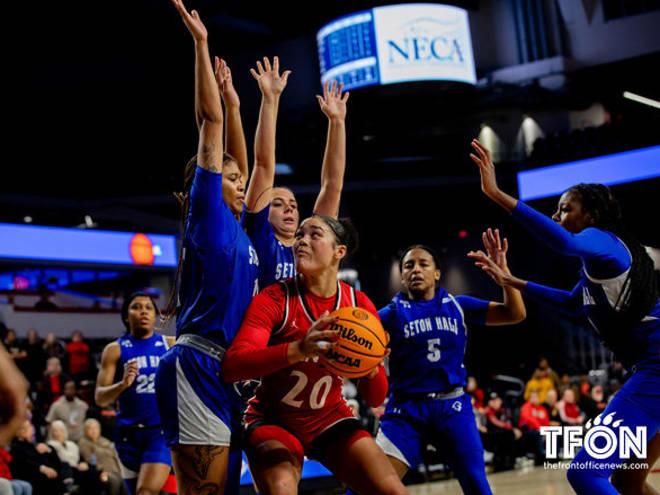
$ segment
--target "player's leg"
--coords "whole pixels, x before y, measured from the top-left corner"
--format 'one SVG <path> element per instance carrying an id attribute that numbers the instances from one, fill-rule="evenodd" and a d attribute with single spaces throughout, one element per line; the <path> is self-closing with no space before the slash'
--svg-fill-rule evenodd
<path id="1" fill-rule="evenodd" d="M 619 429 L 627 426 L 634 433 L 637 427 L 646 427 L 647 438 L 652 438 L 660 429 L 660 372 L 653 370 L 637 370 L 617 393 L 610 402 L 600 417 L 603 424 L 613 432 L 617 439 L 620 438 Z M 572 464 L 567 473 L 568 480 L 578 495 L 615 495 L 619 493 L 609 480 L 616 468 L 614 466 L 623 464 L 629 460 L 621 457 L 621 449 L 616 448 L 610 456 L 602 459 L 593 458 L 584 446 L 574 458 Z M 604 442 L 596 442 L 596 448 L 604 448 Z"/>
<path id="2" fill-rule="evenodd" d="M 465 495 L 493 495 L 486 477 L 484 459 L 483 455 L 484 451 L 480 436 L 478 432 L 469 394 L 465 394 L 455 399 L 435 401 L 432 413 L 437 427 L 438 434 L 434 435 L 433 442 L 438 449 L 446 453 L 448 463 L 459 482 Z"/>
<path id="3" fill-rule="evenodd" d="M 246 433 L 247 442 L 246 449 L 251 474 L 260 494 L 267 495 L 294 495 L 298 493 L 298 485 L 301 476 L 304 452 L 301 442 L 291 433 L 276 425 L 256 424 Z"/>
<path id="4" fill-rule="evenodd" d="M 156 392 L 166 443 L 171 448 L 173 466 L 176 474 L 179 495 L 223 494 L 227 479 L 227 469 L 231 436 L 231 407 L 235 400 L 233 388 L 220 382 L 221 361 L 199 350 L 176 344 L 161 358 L 156 378 Z"/>
<path id="5" fill-rule="evenodd" d="M 137 480 L 137 495 L 158 495 L 160 492 L 168 477 L 170 472 L 171 466 L 170 464 L 157 463 L 143 463 L 140 468 L 139 474 Z"/>
<path id="6" fill-rule="evenodd" d="M 162 489 L 169 476 L 171 470 L 172 464 L 170 451 L 165 442 L 164 433 L 161 428 L 150 428 L 138 433 L 142 441 L 142 450 L 141 463 L 137 483 L 137 495 L 158 495 Z"/>
<path id="7" fill-rule="evenodd" d="M 645 463 L 647 467 L 644 469 L 619 469 L 612 476 L 611 481 L 615 488 L 623 495 L 660 495 L 660 491 L 649 484 L 646 480 L 648 475 L 660 457 L 660 433 L 658 433 L 648 442 L 647 453 L 647 457 L 642 459 L 636 458 L 631 459 L 627 464 Z"/>
<path id="8" fill-rule="evenodd" d="M 351 418 L 340 422 L 331 427 L 315 440 L 312 448 L 314 457 L 319 459 L 337 478 L 357 493 L 373 495 L 399 495 L 408 493 L 394 468 L 383 451 L 369 434 L 362 428 L 357 420 Z"/>
<path id="9" fill-rule="evenodd" d="M 115 446 L 119 460 L 120 472 L 129 495 L 137 495 L 137 482 L 140 469 L 140 464 L 141 454 L 139 450 L 138 440 L 134 429 L 129 427 L 119 427 L 115 437 Z"/>

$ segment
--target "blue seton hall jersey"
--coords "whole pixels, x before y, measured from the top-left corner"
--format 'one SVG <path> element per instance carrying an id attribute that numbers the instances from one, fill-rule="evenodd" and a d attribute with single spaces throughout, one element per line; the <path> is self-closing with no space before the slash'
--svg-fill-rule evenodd
<path id="1" fill-rule="evenodd" d="M 252 244 L 224 201 L 222 193 L 222 175 L 208 171 L 198 166 L 190 193 L 190 207 L 183 242 L 183 263 L 181 281 L 178 290 L 177 325 L 177 336 L 186 333 L 196 334 L 209 339 L 226 348 L 230 345 L 239 327 L 246 309 L 252 298 L 258 291 L 258 256 Z"/>
<path id="2" fill-rule="evenodd" d="M 285 246 L 276 238 L 273 230 L 268 220 L 270 204 L 258 213 L 248 213 L 246 220 L 246 230 L 256 249 L 259 259 L 259 285 L 262 289 L 278 281 L 290 278 L 296 275 L 295 269 L 293 251 L 292 247 Z"/>
<path id="3" fill-rule="evenodd" d="M 379 311 L 379 315 L 385 329 L 389 332 L 391 352 L 389 359 L 390 381 L 390 390 L 394 395 L 399 394 L 425 393 L 446 391 L 466 384 L 466 373 L 463 363 L 467 337 L 467 324 L 484 324 L 489 302 L 466 296 L 453 296 L 442 288 L 438 288 L 433 299 L 429 301 L 412 301 L 406 294 L 398 293 L 389 305 Z"/>
<path id="4" fill-rule="evenodd" d="M 118 397 L 119 411 L 117 417 L 119 426 L 136 424 L 151 425 L 160 425 L 161 422 L 157 405 L 155 390 L 155 378 L 161 356 L 168 350 L 167 339 L 161 334 L 154 333 L 151 337 L 144 339 L 138 339 L 129 334 L 122 335 L 117 341 L 120 348 L 120 358 L 117 364 L 117 376 L 122 377 L 124 365 L 131 360 L 136 360 L 139 372 L 133 384 Z"/>
<path id="5" fill-rule="evenodd" d="M 570 315 L 585 317 L 604 342 L 627 368 L 645 362 L 660 364 L 660 299 L 643 319 L 631 328 L 621 328 L 612 324 L 614 312 L 619 311 L 629 286 L 626 285 L 632 264 L 632 256 L 626 245 L 612 232 L 591 227 L 576 234 L 570 233 L 554 221 L 519 201 L 512 213 L 513 217 L 551 247 L 562 254 L 580 257 L 583 264 L 580 280 L 571 292 L 555 289 L 528 281 L 523 293 Z"/>

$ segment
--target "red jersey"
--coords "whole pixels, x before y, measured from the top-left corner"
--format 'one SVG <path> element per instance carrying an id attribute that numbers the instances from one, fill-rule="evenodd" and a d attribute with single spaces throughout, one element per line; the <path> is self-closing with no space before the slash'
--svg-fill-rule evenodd
<path id="1" fill-rule="evenodd" d="M 69 354 L 69 373 L 73 375 L 80 373 L 87 373 L 89 370 L 90 359 L 89 352 L 89 347 L 84 341 L 73 341 L 67 344 L 66 349 L 67 354 Z"/>
<path id="2" fill-rule="evenodd" d="M 376 308 L 366 295 L 341 282 L 335 295 L 328 298 L 319 297 L 305 290 L 296 277 L 283 282 L 269 286 L 255 297 L 248 308 L 239 331 L 223 360 L 223 378 L 228 381 L 263 377 L 254 397 L 250 400 L 245 419 L 248 425 L 255 421 L 264 421 L 281 426 L 297 436 L 307 448 L 313 439 L 334 423 L 348 417 L 353 417 L 341 394 L 342 379 L 325 367 L 316 359 L 309 359 L 293 364 L 288 362 L 287 351 L 290 344 L 304 338 L 311 325 L 325 311 L 331 312 L 341 307 L 358 306 L 377 316 Z M 371 380 L 362 380 L 369 387 L 358 385 L 368 401 L 380 406 L 387 392 L 387 383 L 382 366 L 378 377 Z"/>

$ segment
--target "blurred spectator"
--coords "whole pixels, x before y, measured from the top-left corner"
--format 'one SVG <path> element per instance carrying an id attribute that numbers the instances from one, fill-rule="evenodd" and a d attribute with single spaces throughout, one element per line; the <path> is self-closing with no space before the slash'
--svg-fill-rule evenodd
<path id="1" fill-rule="evenodd" d="M 88 463 L 80 460 L 80 451 L 77 444 L 68 439 L 67 428 L 63 421 L 57 420 L 52 422 L 49 433 L 48 445 L 54 449 L 62 463 L 63 468 L 62 472 L 68 475 L 63 480 L 66 486 L 78 485 L 83 494 L 91 494 L 100 492 L 102 488 L 100 480 L 100 475 L 94 467 L 90 467 Z"/>
<path id="2" fill-rule="evenodd" d="M 41 379 L 46 363 L 46 356 L 43 347 L 43 343 L 37 331 L 33 328 L 28 330 L 28 338 L 24 348 L 26 352 L 26 357 L 23 362 L 24 372 L 30 383 L 35 383 Z"/>
<path id="3" fill-rule="evenodd" d="M 545 357 L 541 357 L 539 361 L 538 369 L 543 373 L 541 374 L 547 376 L 551 380 L 553 384 L 553 388 L 558 389 L 560 385 L 560 379 L 558 374 L 549 366 L 549 360 Z M 541 396 L 540 399 L 542 403 L 544 400 Z"/>
<path id="4" fill-rule="evenodd" d="M 11 445 L 10 451 L 12 458 L 10 465 L 11 473 L 15 478 L 29 480 L 33 487 L 35 495 L 59 495 L 66 492 L 61 474 L 62 465 L 56 453 L 45 443 L 33 444 L 34 429 L 31 423 L 26 420 Z"/>
<path id="5" fill-rule="evenodd" d="M 522 437 L 525 451 L 533 453 L 536 465 L 542 464 L 545 457 L 544 443 L 540 433 L 540 426 L 549 426 L 549 418 L 546 409 L 541 405 L 538 392 L 534 390 L 531 391 L 529 400 L 521 407 L 519 425 L 523 433 Z"/>
<path id="6" fill-rule="evenodd" d="M 49 299 L 52 295 L 52 293 L 46 290 L 42 290 L 40 293 L 40 299 L 35 303 L 34 308 L 38 310 L 52 311 L 57 309 L 57 306 L 51 301 Z"/>
<path id="7" fill-rule="evenodd" d="M 593 419 L 604 411 L 607 405 L 604 395 L 603 386 L 597 385 L 591 389 L 590 395 L 583 398 L 579 405 L 584 413 L 586 419 Z"/>
<path id="8" fill-rule="evenodd" d="M 483 409 L 484 405 L 484 395 L 483 391 L 479 388 L 475 377 L 471 376 L 467 378 L 467 384 L 466 391 L 474 400 L 474 406 L 478 409 Z"/>
<path id="9" fill-rule="evenodd" d="M 557 403 L 557 406 L 561 420 L 563 425 L 582 425 L 584 418 L 577 404 L 575 402 L 575 396 L 572 388 L 567 388 L 562 395 L 562 400 Z"/>
<path id="10" fill-rule="evenodd" d="M 11 329 L 7 329 L 7 334 L 4 340 L 4 344 L 8 353 L 18 367 L 23 371 L 23 360 L 27 357 L 27 353 L 21 345 L 20 345 L 16 336 L 15 330 Z"/>
<path id="11" fill-rule="evenodd" d="M 77 442 L 82 436 L 83 432 L 83 425 L 88 407 L 86 403 L 76 396 L 76 383 L 72 380 L 68 380 L 64 386 L 64 395 L 52 404 L 46 417 L 46 422 L 50 424 L 57 420 L 64 422 L 68 431 L 68 436 L 73 442 Z"/>
<path id="12" fill-rule="evenodd" d="M 79 330 L 75 330 L 72 335 L 72 340 L 66 345 L 66 352 L 68 359 L 69 368 L 68 371 L 72 378 L 73 378 L 78 382 L 88 376 L 90 369 L 90 352 L 89 347 L 83 340 L 83 333 Z"/>
<path id="13" fill-rule="evenodd" d="M 58 358 L 54 357 L 48 359 L 44 376 L 38 388 L 37 400 L 39 412 L 45 415 L 52 404 L 61 397 L 66 382 L 71 378 L 62 373 L 61 363 Z"/>
<path id="14" fill-rule="evenodd" d="M 616 380 L 620 383 L 623 383 L 625 375 L 625 371 L 621 362 L 618 361 L 614 361 L 609 371 L 609 380 Z"/>
<path id="15" fill-rule="evenodd" d="M 43 348 L 47 358 L 55 357 L 61 360 L 65 355 L 65 344 L 59 339 L 58 339 L 54 333 L 49 333 L 46 338 L 44 342 Z"/>
<path id="16" fill-rule="evenodd" d="M 588 375 L 582 373 L 579 380 L 579 398 L 589 398 L 591 389 L 591 384 L 589 381 Z"/>
<path id="17" fill-rule="evenodd" d="M 122 479 L 118 460 L 114 445 L 111 441 L 101 435 L 100 423 L 96 420 L 91 418 L 85 421 L 84 426 L 84 435 L 78 443 L 81 457 L 91 466 L 95 466 L 100 473 L 100 480 L 106 484 L 108 495 L 127 495 L 126 489 Z"/>
<path id="18" fill-rule="evenodd" d="M 557 404 L 557 399 L 558 399 L 556 390 L 553 389 L 548 391 L 546 395 L 546 399 L 543 405 L 547 412 L 550 426 L 561 426 L 561 420 L 558 409 Z"/>
<path id="19" fill-rule="evenodd" d="M 8 451 L 1 447 L 0 448 L 0 494 L 17 495 L 32 495 L 32 487 L 29 482 L 22 480 L 14 479 L 10 468 L 10 464 L 12 460 L 12 456 Z"/>
<path id="20" fill-rule="evenodd" d="M 492 392 L 489 397 L 488 405 L 485 411 L 487 433 L 482 438 L 484 444 L 484 448 L 494 454 L 493 464 L 496 471 L 504 470 L 513 468 L 515 464 L 515 441 L 522 437 L 522 432 L 518 429 L 513 427 L 510 415 L 507 409 L 503 407 L 503 402 L 496 392 Z"/>
<path id="21" fill-rule="evenodd" d="M 568 374 L 564 374 L 561 378 L 561 382 L 560 387 L 558 390 L 559 395 L 563 397 L 564 392 L 568 389 L 573 389 L 574 397 L 576 401 L 580 399 L 580 394 L 579 387 L 573 382 Z"/>
<path id="22" fill-rule="evenodd" d="M 525 388 L 524 397 L 525 400 L 529 400 L 529 397 L 532 390 L 538 390 L 540 401 L 544 403 L 547 391 L 554 388 L 553 381 L 549 378 L 547 370 L 542 370 L 537 368 L 534 372 L 531 379 L 527 383 Z"/>

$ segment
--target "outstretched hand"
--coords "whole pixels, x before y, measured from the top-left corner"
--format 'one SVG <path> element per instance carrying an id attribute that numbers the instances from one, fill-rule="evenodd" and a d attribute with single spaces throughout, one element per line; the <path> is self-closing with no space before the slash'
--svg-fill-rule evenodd
<path id="1" fill-rule="evenodd" d="M 471 153 L 470 158 L 476 163 L 479 168 L 481 177 L 481 187 L 483 192 L 492 199 L 494 199 L 500 191 L 496 180 L 495 169 L 490 152 L 487 148 L 480 143 L 476 138 L 470 143 L 477 154 L 477 155 Z"/>
<path id="2" fill-rule="evenodd" d="M 189 14 L 187 11 L 181 0 L 172 0 L 172 2 L 179 13 L 184 23 L 193 37 L 196 43 L 202 42 L 206 42 L 208 37 L 208 32 L 197 11 L 193 9 Z"/>
<path id="3" fill-rule="evenodd" d="M 224 59 L 218 58 L 216 55 L 214 62 L 214 69 L 216 80 L 220 94 L 226 106 L 231 107 L 236 107 L 240 106 L 240 100 L 236 91 L 233 85 L 231 70 Z"/>
<path id="4" fill-rule="evenodd" d="M 279 71 L 279 59 L 275 55 L 272 67 L 268 57 L 263 57 L 263 66 L 260 60 L 256 62 L 257 70 L 253 68 L 249 70 L 258 83 L 263 96 L 272 98 L 279 97 L 286 87 L 287 81 L 291 71 L 286 69 L 280 76 Z"/>
<path id="5" fill-rule="evenodd" d="M 346 103 L 350 94 L 349 92 L 345 92 L 342 96 L 343 83 L 339 83 L 338 86 L 336 81 L 333 81 L 331 89 L 329 86 L 329 82 L 327 80 L 324 84 L 324 88 L 323 97 L 319 95 L 316 95 L 318 102 L 323 113 L 331 120 L 335 119 L 344 120 L 346 116 L 347 110 Z"/>
<path id="6" fill-rule="evenodd" d="M 499 229 L 492 230 L 490 227 L 487 231 L 482 233 L 482 241 L 489 257 L 501 268 L 505 271 L 508 271 L 508 267 L 507 263 L 506 254 L 508 250 L 508 241 L 505 237 L 502 241 L 499 233 Z"/>

